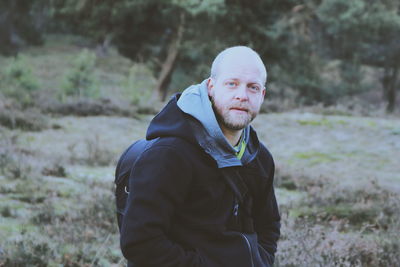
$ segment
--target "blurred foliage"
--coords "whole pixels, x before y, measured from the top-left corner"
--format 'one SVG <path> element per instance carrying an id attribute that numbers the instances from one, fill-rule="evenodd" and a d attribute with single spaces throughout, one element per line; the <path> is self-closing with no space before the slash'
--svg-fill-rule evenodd
<path id="1" fill-rule="evenodd" d="M 372 66 L 379 77 L 388 106 L 388 111 L 393 111 L 399 82 L 400 56 L 400 46 L 398 40 L 400 33 L 400 2 L 396 0 L 353 0 L 256 0 L 252 1 L 236 0 L 145 0 L 98 1 L 94 0 L 65 0 L 27 1 L 2 1 L 3 12 L 0 12 L 0 19 L 6 22 L 0 29 L 0 33 L 8 40 L 22 39 L 15 29 L 19 32 L 38 32 L 38 38 L 46 32 L 71 33 L 86 36 L 96 45 L 100 54 L 107 54 L 111 45 L 117 46 L 119 52 L 137 62 L 147 64 L 158 79 L 156 89 L 164 92 L 158 96 L 165 97 L 167 91 L 171 92 L 178 91 L 208 76 L 209 66 L 216 54 L 224 48 L 235 45 L 247 45 L 259 52 L 269 69 L 269 80 L 277 89 L 290 88 L 298 91 L 298 101 L 306 103 L 321 102 L 327 104 L 335 104 L 341 97 L 355 94 L 368 89 L 363 83 L 363 67 Z M 320 73 L 334 60 L 340 60 L 338 80 L 325 78 Z M 30 27 L 16 27 L 23 18 L 25 22 L 31 21 Z M 0 51 L 6 53 L 7 49 L 0 46 Z"/>
<path id="2" fill-rule="evenodd" d="M 396 92 L 399 86 L 398 81 L 400 65 L 400 45 L 398 39 L 400 35 L 400 2 L 396 0 L 383 0 L 379 1 L 357 0 L 353 1 L 339 0 L 325 0 L 320 4 L 316 10 L 316 14 L 321 24 L 322 42 L 328 49 L 328 53 L 332 57 L 339 58 L 347 62 L 357 62 L 357 67 L 362 64 L 383 68 L 382 85 L 387 102 L 387 111 L 393 112 L 396 99 Z"/>
<path id="3" fill-rule="evenodd" d="M 155 85 L 155 81 L 151 79 L 152 75 L 147 67 L 142 64 L 135 64 L 129 69 L 129 73 L 124 85 L 125 93 L 127 97 L 134 106 L 145 105 L 149 101 L 152 94 L 152 89 Z"/>
<path id="4" fill-rule="evenodd" d="M 72 96 L 80 99 L 85 97 L 90 98 L 96 97 L 98 93 L 97 81 L 95 77 L 94 72 L 96 60 L 96 54 L 86 49 L 84 49 L 77 57 L 74 61 L 73 65 L 66 75 L 65 77 L 65 81 L 63 85 L 63 92 L 62 99 L 66 96 Z"/>
<path id="5" fill-rule="evenodd" d="M 10 129 L 19 129 L 25 131 L 40 131 L 48 128 L 48 118 L 37 110 L 33 109 L 29 109 L 22 111 L 18 109 L 12 108 L 6 108 L 0 107 L 0 125 Z"/>
<path id="6" fill-rule="evenodd" d="M 0 53 L 8 55 L 15 55 L 18 51 L 19 48 L 27 45 L 39 45 L 43 43 L 43 34 L 45 22 L 49 17 L 48 9 L 46 5 L 48 1 L 46 0 L 2 0 L 0 3 Z"/>
<path id="7" fill-rule="evenodd" d="M 0 86 L 0 93 L 4 94 L 4 96 L 11 98 L 15 101 L 19 103 L 24 107 L 31 106 L 33 103 L 33 93 L 40 88 L 37 79 L 33 74 L 29 64 L 26 58 L 21 56 L 16 56 L 18 57 L 12 59 L 11 61 L 5 69 L 3 82 Z"/>

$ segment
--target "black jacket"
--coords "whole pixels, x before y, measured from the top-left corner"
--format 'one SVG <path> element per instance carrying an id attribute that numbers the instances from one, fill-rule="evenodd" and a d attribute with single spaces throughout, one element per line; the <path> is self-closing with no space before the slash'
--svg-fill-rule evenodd
<path id="1" fill-rule="evenodd" d="M 238 209 L 238 199 L 218 168 L 216 163 L 198 144 L 192 132 L 192 128 L 188 122 L 191 118 L 177 107 L 177 97 L 174 97 L 168 104 L 152 121 L 147 132 L 147 139 L 160 138 L 139 157 L 132 171 L 129 184 L 130 192 L 121 230 L 121 247 L 123 254 L 128 260 L 130 266 L 141 267 L 193 267 L 197 266 L 212 267 L 266 267 L 272 265 L 277 246 L 277 241 L 280 235 L 280 219 L 273 187 L 274 165 L 272 157 L 266 148 L 258 141 L 255 131 L 251 132 L 252 145 L 256 148 L 254 159 L 244 166 L 227 168 L 229 172 L 237 174 L 246 184 L 247 192 Z"/>

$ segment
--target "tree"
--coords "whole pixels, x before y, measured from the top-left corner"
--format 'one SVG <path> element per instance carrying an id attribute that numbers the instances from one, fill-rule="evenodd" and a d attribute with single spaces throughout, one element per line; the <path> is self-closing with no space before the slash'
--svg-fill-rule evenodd
<path id="1" fill-rule="evenodd" d="M 212 7 L 222 4 L 223 0 L 208 0 L 204 1 L 196 0 L 185 1 L 181 0 L 166 0 L 162 1 L 152 0 L 138 0 L 134 1 L 126 0 L 121 1 L 75 0 L 65 0 L 54 6 L 54 18 L 66 22 L 79 33 L 88 35 L 99 43 L 103 44 L 113 42 L 122 54 L 136 61 L 145 61 L 149 63 L 158 79 L 154 96 L 160 99 L 165 99 L 167 90 L 184 42 L 187 40 L 188 30 L 192 28 L 196 19 L 206 13 L 211 13 L 218 9 Z"/>
<path id="2" fill-rule="evenodd" d="M 42 33 L 43 25 L 41 24 L 45 11 L 41 8 L 40 1 L 34 0 L 4 0 L 0 2 L 0 53 L 7 55 L 12 55 L 17 53 L 19 48 L 25 45 L 40 45 L 42 42 Z"/>
<path id="3" fill-rule="evenodd" d="M 383 69 L 382 85 L 384 89 L 384 94 L 387 101 L 387 111 L 391 112 L 395 109 L 396 91 L 398 87 L 398 82 L 400 63 L 400 3 L 395 0 L 376 1 L 362 0 L 346 1 L 348 0 L 324 0 L 318 7 L 317 12 L 318 18 L 323 25 L 324 45 L 329 48 L 329 52 L 332 57 L 341 59 L 347 61 L 358 61 L 363 64 L 381 68 Z"/>
<path id="4" fill-rule="evenodd" d="M 256 0 L 252 1 L 236 0 L 227 0 L 217 6 L 214 11 L 200 14 L 202 16 L 195 17 L 188 28 L 185 37 L 181 55 L 176 67 L 175 75 L 181 77 L 189 76 L 196 80 L 206 77 L 209 73 L 209 68 L 212 60 L 218 52 L 227 47 L 238 45 L 247 45 L 258 51 L 268 66 L 273 66 L 272 68 L 277 69 L 276 66 L 283 66 L 293 59 L 287 57 L 291 43 L 280 42 L 279 37 L 276 37 L 277 25 L 284 16 L 291 11 L 298 1 L 282 0 Z M 277 75 L 273 75 L 269 77 L 273 80 L 282 80 Z"/>
<path id="5" fill-rule="evenodd" d="M 282 56 L 288 51 L 289 44 L 283 45 L 271 36 L 276 22 L 285 12 L 290 11 L 296 1 L 288 0 L 257 0 L 253 1 L 233 0 L 166 0 L 162 1 L 150 0 L 144 1 L 140 0 L 132 1 L 64 0 L 63 5 L 56 8 L 55 17 L 70 21 L 70 25 L 79 31 L 87 33 L 101 43 L 108 35 L 121 53 L 136 61 L 148 61 L 158 79 L 154 95 L 163 100 L 166 96 L 168 88 L 172 86 L 179 86 L 182 90 L 183 80 L 189 81 L 189 76 L 192 80 L 198 80 L 208 74 L 208 67 L 216 53 L 227 46 L 238 45 L 250 45 L 273 63 L 279 64 L 284 60 Z"/>

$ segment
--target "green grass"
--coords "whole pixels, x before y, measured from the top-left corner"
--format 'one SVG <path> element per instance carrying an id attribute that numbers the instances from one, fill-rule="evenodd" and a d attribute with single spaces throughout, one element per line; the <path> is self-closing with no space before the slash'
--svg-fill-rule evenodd
<path id="1" fill-rule="evenodd" d="M 332 120 L 325 118 L 321 118 L 323 119 L 313 120 L 305 119 L 297 120 L 298 123 L 303 126 L 319 126 L 332 127 L 336 125 L 348 125 L 348 122 L 344 120 Z"/>
<path id="2" fill-rule="evenodd" d="M 315 151 L 311 151 L 307 152 L 299 152 L 294 154 L 294 158 L 307 161 L 307 164 L 311 165 L 311 166 L 319 164 L 334 162 L 339 160 L 340 159 L 338 156 L 327 153 L 323 153 Z"/>

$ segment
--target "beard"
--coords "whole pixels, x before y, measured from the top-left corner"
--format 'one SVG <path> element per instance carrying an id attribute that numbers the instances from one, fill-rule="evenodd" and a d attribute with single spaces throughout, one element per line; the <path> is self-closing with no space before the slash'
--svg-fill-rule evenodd
<path id="1" fill-rule="evenodd" d="M 253 111 L 248 107 L 241 104 L 234 104 L 227 106 L 219 106 L 211 95 L 210 99 L 214 113 L 219 124 L 230 130 L 236 131 L 241 130 L 248 126 L 254 119 L 257 115 L 259 111 Z M 235 107 L 247 109 L 246 113 L 240 114 L 232 114 L 231 108 Z"/>

